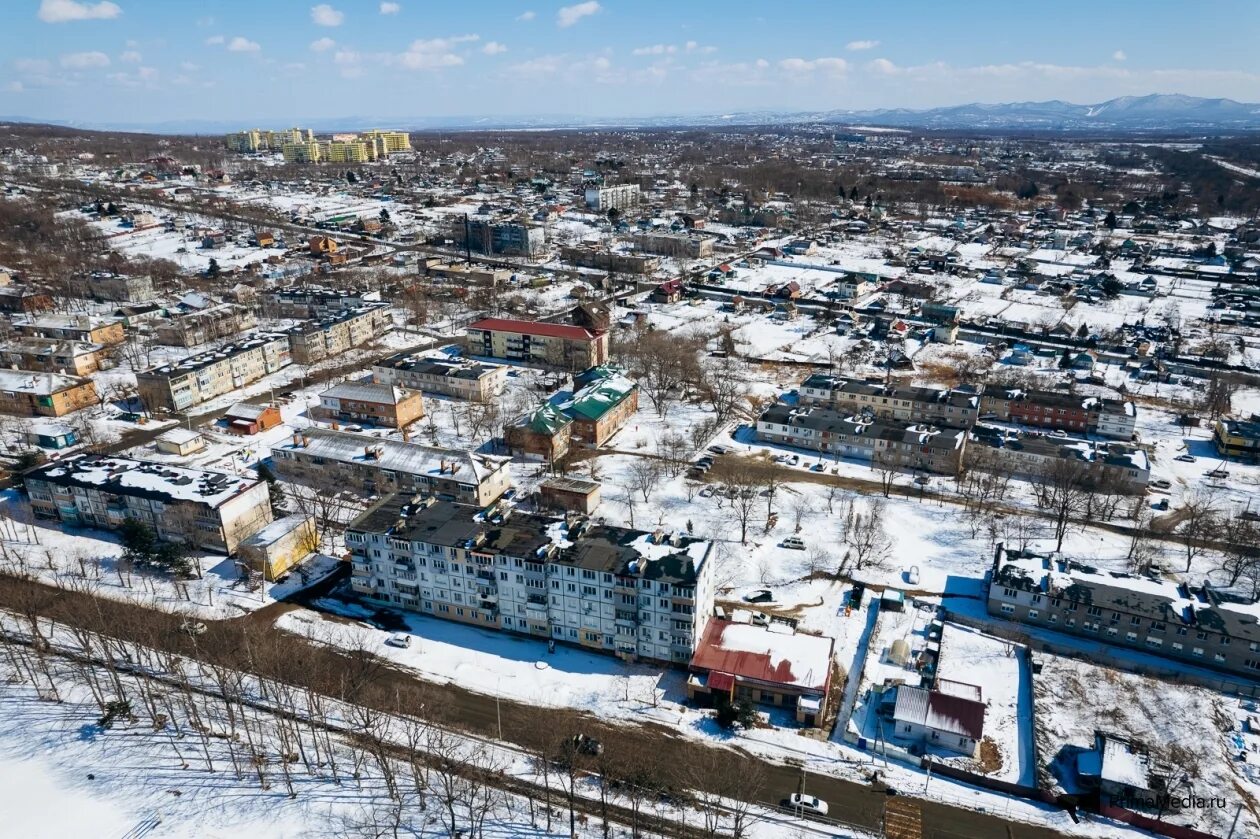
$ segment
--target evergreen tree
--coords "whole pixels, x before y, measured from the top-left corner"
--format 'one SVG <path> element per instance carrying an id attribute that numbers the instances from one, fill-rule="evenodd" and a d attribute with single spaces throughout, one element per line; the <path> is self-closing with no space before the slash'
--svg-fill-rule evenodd
<path id="1" fill-rule="evenodd" d="M 217 278 L 220 274 L 220 267 L 216 258 L 210 258 L 206 274 L 208 278 Z"/>
<path id="2" fill-rule="evenodd" d="M 1104 225 L 1110 230 L 1115 230 L 1117 226 L 1117 218 L 1115 213 L 1113 210 L 1109 210 L 1106 215 L 1104 221 Z"/>
<path id="3" fill-rule="evenodd" d="M 260 463 L 257 468 L 258 477 L 267 483 L 272 511 L 274 516 L 281 517 L 286 514 L 286 505 L 287 501 L 285 493 L 274 473 L 266 463 Z"/>

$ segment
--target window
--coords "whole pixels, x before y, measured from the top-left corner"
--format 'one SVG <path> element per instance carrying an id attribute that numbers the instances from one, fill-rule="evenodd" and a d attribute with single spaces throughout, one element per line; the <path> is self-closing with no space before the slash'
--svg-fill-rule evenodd
<path id="1" fill-rule="evenodd" d="M 1171 646 L 1174 651 L 1178 652 L 1182 652 L 1184 649 L 1184 645 L 1178 642 L 1173 642 Z"/>
<path id="2" fill-rule="evenodd" d="M 1014 610 L 1013 606 L 1009 604 L 1002 604 L 1000 608 L 1004 614 L 1013 614 Z"/>
<path id="3" fill-rule="evenodd" d="M 1185 636 L 1188 634 L 1188 630 L 1185 626 L 1180 626 L 1176 628 L 1176 635 L 1181 636 Z"/>
<path id="4" fill-rule="evenodd" d="M 1133 616 L 1130 620 L 1131 626 L 1140 626 L 1142 622 L 1141 618 L 1137 616 Z"/>
<path id="5" fill-rule="evenodd" d="M 1017 592 L 1016 589 L 1005 587 L 1003 590 L 1003 594 L 1004 596 L 1013 598 L 1017 596 Z"/>
<path id="6" fill-rule="evenodd" d="M 1201 657 L 1204 655 L 1204 649 L 1200 647 L 1195 647 L 1192 649 L 1192 653 L 1194 656 Z"/>
<path id="7" fill-rule="evenodd" d="M 1135 642 L 1137 639 L 1137 633 L 1130 631 L 1126 633 L 1126 640 L 1130 642 Z"/>
<path id="8" fill-rule="evenodd" d="M 1218 643 L 1222 646 L 1228 646 L 1231 642 L 1231 638 L 1227 636 L 1221 636 Z"/>
<path id="9" fill-rule="evenodd" d="M 1091 616 L 1101 616 L 1102 612 L 1101 608 L 1095 606 L 1091 606 L 1087 608 L 1087 614 Z"/>
<path id="10" fill-rule="evenodd" d="M 1038 610 L 1033 609 L 1029 609 L 1027 615 L 1028 619 L 1034 620 L 1039 618 L 1039 614 Z"/>
<path id="11" fill-rule="evenodd" d="M 1146 645 L 1152 647 L 1158 647 L 1162 646 L 1162 639 L 1156 637 L 1148 636 L 1145 640 Z"/>
<path id="12" fill-rule="evenodd" d="M 1260 670 L 1260 659 L 1246 659 L 1243 665 L 1249 669 Z"/>

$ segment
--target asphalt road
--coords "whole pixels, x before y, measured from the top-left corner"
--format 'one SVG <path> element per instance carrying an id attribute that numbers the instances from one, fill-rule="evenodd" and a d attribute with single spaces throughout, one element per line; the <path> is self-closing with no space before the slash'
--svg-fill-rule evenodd
<path id="1" fill-rule="evenodd" d="M 180 617 L 134 604 L 104 599 L 97 601 L 114 634 L 143 644 L 153 644 L 188 655 L 213 647 L 219 660 L 244 662 L 242 632 L 248 625 L 273 632 L 273 640 L 304 660 L 315 660 L 323 673 L 353 672 L 354 663 L 346 652 L 311 644 L 300 637 L 270 629 L 276 617 L 330 591 L 346 574 L 342 572 L 284 603 L 276 603 L 240 619 L 209 622 L 207 631 L 192 648 L 189 637 L 179 631 Z M 400 693 L 422 686 L 430 706 L 443 709 L 447 721 L 484 736 L 497 736 L 500 718 L 505 739 L 524 744 L 532 732 L 523 730 L 519 720 L 537 729 L 539 713 L 552 714 L 565 725 L 575 724 L 573 716 L 561 711 L 552 712 L 467 690 L 457 685 L 428 683 L 406 670 L 387 666 L 375 672 L 372 695 L 387 709 Z M 662 726 L 651 724 L 614 725 L 582 713 L 578 718 L 582 731 L 602 741 L 608 754 L 618 749 L 653 755 L 658 766 L 676 770 L 694 765 L 699 750 L 710 748 Z M 1015 823 L 991 813 L 921 799 L 923 839 L 1058 839 L 1064 835 L 1048 828 Z M 856 827 L 879 832 L 888 794 L 867 784 L 811 773 L 806 778 L 806 791 L 829 802 L 831 817 Z M 0 576 L 0 606 L 21 612 L 38 602 L 38 611 L 45 616 L 74 624 L 86 612 L 88 594 L 56 589 L 41 583 Z M 750 796 L 772 806 L 801 787 L 801 770 L 739 752 L 731 760 L 756 763 L 766 779 Z M 687 776 L 689 783 L 703 783 L 700 773 Z M 524 639 L 520 643 L 542 644 Z"/>

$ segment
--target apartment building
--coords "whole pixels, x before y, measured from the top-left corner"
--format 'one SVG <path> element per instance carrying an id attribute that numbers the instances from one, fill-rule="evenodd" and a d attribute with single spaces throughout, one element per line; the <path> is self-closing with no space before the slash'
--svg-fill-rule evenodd
<path id="1" fill-rule="evenodd" d="M 124 457 L 82 454 L 48 464 L 25 474 L 25 484 L 35 516 L 57 519 L 74 526 L 114 529 L 130 518 L 152 527 L 160 538 L 184 542 L 231 555 L 241 543 L 273 520 L 267 482 L 228 474 L 147 462 Z"/>
<path id="2" fill-rule="evenodd" d="M 0 414 L 31 417 L 59 417 L 99 403 L 100 399 L 92 379 L 46 372 L 3 369 L 0 373 Z"/>
<path id="3" fill-rule="evenodd" d="M 977 394 L 961 391 L 850 379 L 819 373 L 808 376 L 797 389 L 800 405 L 825 407 L 839 412 L 860 413 L 868 410 L 877 418 L 909 422 L 929 422 L 963 426 L 973 425 L 979 419 L 980 399 Z"/>
<path id="4" fill-rule="evenodd" d="M 87 277 L 87 295 L 93 300 L 126 303 L 139 303 L 153 300 L 156 295 L 151 277 L 146 276 L 126 275 L 109 272 L 94 272 Z"/>
<path id="5" fill-rule="evenodd" d="M 54 302 L 51 295 L 45 290 L 28 286 L 8 285 L 0 285 L 0 312 L 15 314 L 33 314 L 53 309 Z"/>
<path id="6" fill-rule="evenodd" d="M 638 206 L 641 200 L 641 192 L 639 184 L 620 184 L 607 186 L 592 186 L 587 188 L 585 192 L 585 200 L 588 208 L 598 212 L 607 212 L 612 209 L 623 210 L 630 209 Z"/>
<path id="7" fill-rule="evenodd" d="M 0 349 L 0 355 L 6 367 L 21 370 L 62 373 L 74 376 L 87 376 L 101 369 L 111 367 L 112 363 L 104 346 L 95 344 L 66 340 L 34 338 L 17 339 Z"/>
<path id="8" fill-rule="evenodd" d="M 1049 474 L 1060 463 L 1076 464 L 1095 486 L 1121 492 L 1136 493 L 1144 491 L 1150 481 L 1150 463 L 1146 452 L 1138 447 L 1118 442 L 1098 442 L 1032 433 L 1013 432 L 1006 429 L 977 424 L 969 435 L 967 459 L 969 467 L 989 471 L 999 471 L 1017 478 L 1032 479 Z"/>
<path id="9" fill-rule="evenodd" d="M 212 350 L 190 356 L 177 363 L 163 365 L 137 375 L 137 393 L 149 411 L 181 411 L 249 384 L 290 364 L 291 360 L 288 335 L 272 333 L 257 333 L 243 340 Z"/>
<path id="10" fill-rule="evenodd" d="M 616 273 L 635 274 L 648 274 L 660 268 L 660 259 L 654 256 L 616 251 L 587 244 L 562 245 L 560 249 L 561 260 L 571 265 Z"/>
<path id="11" fill-rule="evenodd" d="M 118 319 L 85 315 L 47 315 L 14 322 L 13 329 L 19 335 L 30 337 L 75 341 L 112 346 L 124 343 L 125 333 L 122 321 Z"/>
<path id="12" fill-rule="evenodd" d="M 446 356 L 433 356 L 406 350 L 375 362 L 372 369 L 374 381 L 399 386 L 469 401 L 484 402 L 496 397 L 502 392 L 508 377 L 508 367 Z"/>
<path id="13" fill-rule="evenodd" d="M 281 152 L 285 163 L 299 164 L 304 163 L 319 163 L 323 158 L 323 144 L 312 140 L 284 143 L 281 147 Z"/>
<path id="14" fill-rule="evenodd" d="M 232 152 L 249 153 L 261 151 L 279 151 L 287 144 L 314 143 L 314 135 L 311 129 L 290 128 L 285 130 L 267 130 L 251 129 L 225 134 L 225 147 Z"/>
<path id="15" fill-rule="evenodd" d="M 461 246 L 482 254 L 491 255 L 513 255 L 533 258 L 542 254 L 546 244 L 545 230 L 542 226 L 518 221 L 497 221 L 487 218 L 468 218 L 452 222 L 451 237 Z"/>
<path id="16" fill-rule="evenodd" d="M 384 499 L 348 527 L 345 541 L 351 553 L 353 590 L 372 601 L 472 625 L 573 644 L 631 659 L 639 658 L 681 665 L 688 663 L 713 611 L 714 579 L 713 543 L 679 534 L 642 531 L 597 524 L 575 514 L 562 519 L 503 509 L 488 517 L 475 507 L 398 495 Z"/>
<path id="17" fill-rule="evenodd" d="M 388 304 L 378 303 L 345 310 L 337 314 L 300 324 L 287 330 L 292 358 L 296 363 L 311 364 L 340 354 L 352 348 L 364 345 L 384 333 L 392 323 L 388 313 Z"/>
<path id="18" fill-rule="evenodd" d="M 1136 425 L 1136 408 L 1132 402 L 1066 393 L 1012 389 L 986 388 L 981 397 L 980 413 L 1002 420 L 1033 427 L 1094 434 L 1120 440 L 1133 439 Z"/>
<path id="19" fill-rule="evenodd" d="M 346 382 L 330 388 L 319 395 L 319 405 L 311 409 L 311 414 L 317 418 L 345 422 L 356 422 L 395 428 L 405 428 L 424 416 L 423 398 L 419 391 L 406 389 L 393 385 L 370 382 Z"/>
<path id="20" fill-rule="evenodd" d="M 258 322 L 252 311 L 236 304 L 224 303 L 204 309 L 175 314 L 155 323 L 154 338 L 157 343 L 170 346 L 193 347 L 236 335 L 254 328 Z"/>
<path id="21" fill-rule="evenodd" d="M 621 373 L 607 368 L 597 368 L 588 372 L 587 384 L 559 403 L 557 407 L 572 420 L 570 431 L 574 441 L 589 447 L 600 447 L 625 426 L 638 409 L 638 384 Z"/>
<path id="22" fill-rule="evenodd" d="M 714 241 L 710 236 L 664 233 L 647 233 L 636 236 L 632 240 L 638 250 L 644 253 L 667 257 L 697 259 L 710 258 L 714 255 Z"/>
<path id="23" fill-rule="evenodd" d="M 540 459 L 548 463 L 553 463 L 567 455 L 571 447 L 573 419 L 557 406 L 549 402 L 545 403 L 523 416 L 505 428 L 504 433 L 505 444 L 512 455 Z"/>
<path id="24" fill-rule="evenodd" d="M 488 318 L 474 322 L 467 327 L 465 343 L 468 352 L 473 355 L 547 366 L 565 370 L 575 371 L 597 366 L 607 362 L 609 354 L 609 337 L 606 331 L 577 326 L 510 319 Z"/>
<path id="25" fill-rule="evenodd" d="M 374 129 L 369 131 L 358 134 L 359 139 L 368 144 L 374 148 L 376 157 L 384 157 L 394 153 L 412 151 L 409 132 Z"/>
<path id="26" fill-rule="evenodd" d="M 777 403 L 765 411 L 757 421 L 756 434 L 758 440 L 809 449 L 827 455 L 857 460 L 878 467 L 951 475 L 957 474 L 962 464 L 969 433 L 964 428 L 872 419 L 868 416 L 854 416 L 823 408 L 799 408 Z"/>
<path id="27" fill-rule="evenodd" d="M 1237 674 L 1253 679 L 1260 678 L 1260 604 L 1205 584 L 1199 586 L 1171 581 L 1155 575 L 1145 576 L 1103 570 L 1053 554 L 1042 554 L 1006 548 L 999 542 L 988 577 L 987 608 L 992 615 L 1042 628 L 1098 640 L 1107 645 L 1129 647 L 1146 653 Z"/>
<path id="28" fill-rule="evenodd" d="M 511 486 L 510 458 L 427 446 L 416 443 L 383 439 L 345 432 L 311 428 L 294 435 L 293 439 L 272 449 L 273 470 L 281 478 L 317 488 L 353 489 L 372 496 L 398 492 L 432 495 L 462 503 L 485 506 L 498 499 Z"/>
<path id="29" fill-rule="evenodd" d="M 364 292 L 347 289 L 337 289 L 320 286 L 297 286 L 263 291 L 260 297 L 262 316 L 270 318 L 297 319 L 319 319 L 332 316 L 348 309 L 354 309 L 380 302 L 380 295 L 376 292 Z"/>
<path id="30" fill-rule="evenodd" d="M 1254 417 L 1250 420 L 1219 419 L 1214 426 L 1213 440 L 1216 451 L 1222 457 L 1248 462 L 1260 461 L 1260 422 Z"/>

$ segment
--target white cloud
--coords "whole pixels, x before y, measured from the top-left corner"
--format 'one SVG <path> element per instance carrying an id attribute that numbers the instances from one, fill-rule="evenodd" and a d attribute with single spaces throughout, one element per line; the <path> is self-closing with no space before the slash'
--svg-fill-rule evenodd
<path id="1" fill-rule="evenodd" d="M 496 55 L 504 53 L 508 51 L 508 48 L 502 43 L 495 41 L 489 41 L 483 46 L 481 51 L 487 55 Z"/>
<path id="2" fill-rule="evenodd" d="M 848 63 L 844 58 L 828 57 L 809 60 L 800 58 L 790 58 L 779 61 L 779 68 L 788 74 L 799 76 L 817 72 L 835 76 L 843 75 L 848 69 Z"/>
<path id="3" fill-rule="evenodd" d="M 846 43 L 846 49 L 850 51 L 864 51 L 873 49 L 878 46 L 881 42 L 877 40 L 856 40 Z"/>
<path id="4" fill-rule="evenodd" d="M 25 74 L 41 74 L 48 73 L 51 69 L 51 64 L 48 60 L 42 59 L 16 59 L 13 63 L 15 69 L 19 72 Z"/>
<path id="5" fill-rule="evenodd" d="M 884 75 L 894 75 L 901 71 L 893 62 L 884 58 L 879 58 L 867 63 L 866 67 L 873 72 Z"/>
<path id="6" fill-rule="evenodd" d="M 379 6 L 379 13 L 382 15 L 390 15 L 397 14 L 401 9 L 401 4 L 394 2 L 381 2 Z"/>
<path id="7" fill-rule="evenodd" d="M 120 59 L 122 62 L 129 63 L 140 63 L 143 59 L 141 53 L 134 50 L 129 50 L 121 54 Z"/>
<path id="8" fill-rule="evenodd" d="M 336 42 L 331 38 L 327 37 L 323 37 L 312 42 L 309 46 L 310 51 L 323 52 L 328 50 L 335 46 Z"/>
<path id="9" fill-rule="evenodd" d="M 12 81 L 7 84 L 6 88 L 9 92 L 20 93 L 24 91 L 24 86 L 22 82 L 18 81 Z"/>
<path id="10" fill-rule="evenodd" d="M 85 69 L 105 67 L 110 65 L 110 59 L 105 53 L 97 51 L 89 51 L 61 55 L 59 62 L 62 67 L 70 69 Z"/>
<path id="11" fill-rule="evenodd" d="M 755 63 L 755 67 L 759 69 L 765 69 L 769 67 L 769 62 L 763 58 L 758 58 Z"/>
<path id="12" fill-rule="evenodd" d="M 636 56 L 672 54 L 677 52 L 677 47 L 673 45 L 657 44 L 652 46 L 636 48 L 632 50 L 632 54 Z"/>
<path id="13" fill-rule="evenodd" d="M 344 13 L 337 10 L 328 4 L 319 4 L 311 8 L 310 13 L 312 21 L 317 25 L 327 27 L 336 27 L 341 25 L 344 19 Z"/>
<path id="14" fill-rule="evenodd" d="M 159 74 L 155 68 L 149 67 L 141 67 L 137 69 L 136 75 L 139 79 L 149 81 L 156 80 Z"/>
<path id="15" fill-rule="evenodd" d="M 211 36 L 205 39 L 204 43 L 211 46 L 224 44 L 226 39 L 223 35 L 214 35 L 216 36 Z"/>
<path id="16" fill-rule="evenodd" d="M 459 44 L 471 43 L 480 40 L 479 35 L 469 34 L 455 37 L 415 40 L 406 51 L 397 57 L 397 62 L 407 69 L 428 70 L 462 65 L 464 61 L 463 57 L 454 51 Z"/>
<path id="17" fill-rule="evenodd" d="M 202 28 L 208 27 L 214 25 L 216 19 L 212 16 L 204 16 L 196 20 L 196 26 Z"/>
<path id="18" fill-rule="evenodd" d="M 557 14 L 557 25 L 563 29 L 574 25 L 584 18 L 596 14 L 601 8 L 600 4 L 594 0 L 586 0 L 588 1 L 560 8 Z"/>
<path id="19" fill-rule="evenodd" d="M 74 0 L 42 0 L 37 14 L 39 19 L 47 23 L 61 23 L 74 21 L 100 19 L 112 19 L 118 17 L 123 11 L 116 3 L 105 1 L 94 3 L 85 3 Z"/>
<path id="20" fill-rule="evenodd" d="M 228 51 L 235 52 L 243 52 L 254 53 L 258 52 L 262 49 L 259 44 L 242 36 L 235 36 L 227 45 Z"/>
<path id="21" fill-rule="evenodd" d="M 179 64 L 180 69 L 186 72 L 194 72 L 200 69 L 199 65 L 188 61 L 184 61 Z"/>
<path id="22" fill-rule="evenodd" d="M 1112 56 L 1113 60 L 1120 62 L 1127 60 L 1127 54 L 1122 50 L 1116 50 Z"/>
<path id="23" fill-rule="evenodd" d="M 524 22 L 533 21 L 536 17 L 536 11 L 528 10 L 516 17 L 517 21 Z"/>

